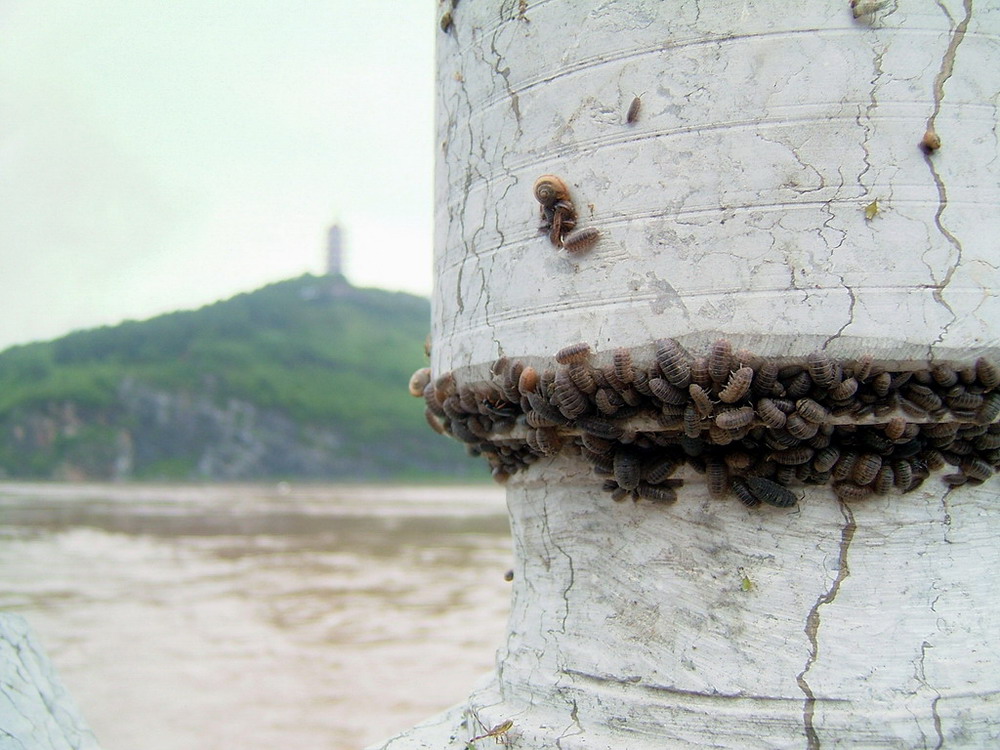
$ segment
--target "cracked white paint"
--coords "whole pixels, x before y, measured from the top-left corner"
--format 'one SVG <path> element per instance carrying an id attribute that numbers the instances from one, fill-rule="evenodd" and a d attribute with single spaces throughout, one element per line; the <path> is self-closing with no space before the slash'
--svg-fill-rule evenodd
<path id="1" fill-rule="evenodd" d="M 439 101 L 433 369 L 475 378 L 498 356 L 550 357 L 562 346 L 584 340 L 600 352 L 671 336 L 699 351 L 721 336 L 760 354 L 801 355 L 822 347 L 836 356 L 961 359 L 1000 352 L 1000 145 L 1000 3 L 977 0 L 891 0 L 856 20 L 846 0 L 794 3 L 622 0 L 462 2 L 454 9 L 455 29 L 438 37 Z M 844 507 L 826 488 L 802 490 L 799 510 L 762 513 L 705 497 L 701 482 L 686 484 L 676 506 L 611 504 L 587 468 L 564 455 L 512 478 L 508 490 L 516 557 L 512 615 L 495 676 L 461 708 L 386 748 L 461 748 L 476 729 L 472 711 L 489 727 L 511 718 L 510 745 L 522 748 L 804 747 L 985 747 L 1000 742 L 1000 605 L 992 585 L 1000 562 L 996 482 L 947 492 L 933 479 L 917 492 Z M 568 181 L 582 226 L 598 226 L 604 235 L 593 250 L 575 257 L 554 249 L 540 233 L 531 185 L 540 173 L 556 173 Z M 917 146 L 929 124 L 942 136 L 942 150 L 927 156 Z M 639 122 L 624 124 L 628 104 L 642 94 Z M 869 220 L 863 209 L 875 199 L 881 211 Z"/>
<path id="2" fill-rule="evenodd" d="M 26 622 L 19 616 L 0 612 L 0 747 L 4 750 L 99 750 L 98 743 L 80 715 L 69 695 L 58 679 L 51 664 L 30 632 Z"/>
<path id="3" fill-rule="evenodd" d="M 825 345 L 834 355 L 878 348 L 887 356 L 917 358 L 956 356 L 997 346 L 1000 173 L 997 139 L 1000 99 L 998 5 L 918 0 L 890 3 L 870 16 L 854 19 L 846 0 L 783 4 L 755 2 L 534 2 L 519 19 L 519 3 L 472 2 L 454 10 L 455 29 L 439 38 L 439 150 L 434 369 L 476 366 L 501 354 L 549 355 L 563 343 L 583 340 L 598 348 L 639 344 L 667 334 L 700 349 L 722 334 L 760 353 L 787 354 Z M 530 186 L 545 171 L 567 179 L 584 225 L 598 226 L 605 236 L 592 251 L 577 258 L 554 250 L 540 234 Z M 943 149 L 928 157 L 916 146 L 930 123 L 942 137 Z M 643 95 L 639 122 L 626 127 L 623 114 L 635 94 Z M 877 198 L 881 211 L 868 221 L 863 208 Z"/>

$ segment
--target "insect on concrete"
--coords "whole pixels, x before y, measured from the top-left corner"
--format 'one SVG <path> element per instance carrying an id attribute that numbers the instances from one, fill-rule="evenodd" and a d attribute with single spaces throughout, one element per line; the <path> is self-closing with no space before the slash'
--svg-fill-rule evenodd
<path id="1" fill-rule="evenodd" d="M 572 253 L 578 253 L 588 249 L 594 245 L 600 237 L 600 230 L 594 227 L 585 227 L 566 233 L 562 240 L 562 244 L 563 248 Z"/>
<path id="2" fill-rule="evenodd" d="M 632 100 L 626 114 L 626 124 L 632 124 L 637 121 L 641 105 L 641 96 L 637 95 Z"/>

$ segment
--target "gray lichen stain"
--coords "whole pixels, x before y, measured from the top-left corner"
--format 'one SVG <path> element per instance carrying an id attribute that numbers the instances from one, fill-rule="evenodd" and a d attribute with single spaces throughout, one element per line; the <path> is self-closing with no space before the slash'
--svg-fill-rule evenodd
<path id="1" fill-rule="evenodd" d="M 655 315 L 662 315 L 666 309 L 673 308 L 686 312 L 683 301 L 676 289 L 668 282 L 660 278 L 652 270 L 645 273 L 647 290 L 656 295 L 650 301 L 651 312 Z M 635 279 L 632 284 L 642 283 Z M 633 287 L 638 292 L 641 287 Z"/>

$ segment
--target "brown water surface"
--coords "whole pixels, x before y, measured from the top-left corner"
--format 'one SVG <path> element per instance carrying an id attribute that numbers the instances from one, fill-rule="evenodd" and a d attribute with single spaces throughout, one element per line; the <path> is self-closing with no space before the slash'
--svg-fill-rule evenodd
<path id="1" fill-rule="evenodd" d="M 384 738 L 461 700 L 480 676 L 491 669 L 505 629 L 510 590 L 502 575 L 511 565 L 511 547 L 502 490 L 493 487 L 425 488 L 354 486 L 187 486 L 33 484 L 0 483 L 0 608 L 24 615 L 106 750 L 250 750 L 279 747 L 355 750 Z"/>

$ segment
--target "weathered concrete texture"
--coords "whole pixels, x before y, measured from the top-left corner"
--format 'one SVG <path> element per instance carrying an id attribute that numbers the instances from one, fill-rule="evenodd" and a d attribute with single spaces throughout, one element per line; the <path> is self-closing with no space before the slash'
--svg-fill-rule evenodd
<path id="1" fill-rule="evenodd" d="M 936 486 L 907 495 L 846 506 L 833 501 L 826 490 L 799 491 L 806 497 L 794 511 L 751 511 L 734 502 L 711 500 L 695 482 L 674 507 L 609 503 L 584 465 L 568 468 L 564 457 L 514 480 L 508 494 L 517 542 L 514 600 L 508 642 L 499 657 L 499 706 L 475 705 L 484 724 L 511 717 L 523 727 L 535 727 L 531 705 L 562 708 L 561 722 L 518 746 L 532 747 L 564 747 L 658 747 L 671 746 L 796 747 L 844 743 L 867 747 L 991 746 L 1000 739 L 996 700 L 1000 681 L 993 645 L 1000 636 L 1000 609 L 992 592 L 991 573 L 1000 560 L 993 538 L 1000 519 L 994 488 L 974 488 L 946 494 Z"/>
<path id="2" fill-rule="evenodd" d="M 959 356 L 996 346 L 1000 278 L 995 238 L 1000 235 L 1000 163 L 996 130 L 1000 92 L 1000 5 L 924 0 L 890 1 L 873 14 L 855 20 L 846 0 L 803 3 L 734 2 L 588 2 L 492 3 L 470 1 L 455 8 L 453 30 L 439 36 L 439 152 L 433 362 L 435 372 L 478 365 L 502 355 L 550 355 L 562 345 L 584 340 L 597 349 L 637 345 L 668 335 L 699 352 L 721 334 L 759 354 L 797 354 L 824 346 L 835 357 L 871 350 L 885 357 L 921 358 Z M 557 173 L 569 183 L 582 226 L 598 226 L 604 235 L 594 249 L 577 257 L 555 249 L 540 235 L 531 184 L 541 173 Z M 929 124 L 939 132 L 944 146 L 929 156 L 917 146 Z M 642 95 L 639 120 L 626 126 L 624 115 L 634 95 Z M 864 209 L 877 200 L 877 213 L 869 220 Z"/>
<path id="3" fill-rule="evenodd" d="M 731 0 L 531 2 L 462 0 L 453 10 L 454 27 L 439 36 L 439 146 L 432 368 L 474 382 L 501 355 L 536 364 L 570 343 L 585 342 L 600 353 L 672 336 L 697 354 L 719 337 L 764 356 L 801 356 L 821 348 L 834 357 L 967 361 L 999 352 L 1000 162 L 996 129 L 1000 88 L 1000 4 L 955 0 L 859 0 L 871 12 L 855 17 L 847 0 L 788 3 Z M 995 482 L 951 490 L 933 479 L 915 492 L 846 505 L 825 488 L 797 487 L 798 508 L 747 510 L 734 500 L 710 500 L 701 480 L 686 483 L 675 506 L 611 502 L 590 470 L 567 451 L 513 476 L 507 487 L 517 557 L 509 634 L 492 684 L 471 695 L 460 732 L 513 721 L 503 739 L 516 748 L 985 747 L 1000 743 L 1000 603 L 990 590 L 1000 556 Z M 592 249 L 573 256 L 540 236 L 532 185 L 542 173 L 556 173 L 569 183 L 581 226 L 599 226 L 603 236 Z M 942 137 L 941 149 L 928 155 L 917 145 L 930 127 Z M 635 124 L 624 120 L 635 95 L 643 102 Z M 410 748 L 404 735 L 391 748 Z"/>
<path id="4" fill-rule="evenodd" d="M 508 492 L 515 542 L 514 592 L 508 639 L 499 654 L 495 681 L 472 694 L 466 708 L 435 719 L 432 745 L 418 744 L 430 727 L 397 738 L 385 748 L 451 747 L 509 719 L 508 743 L 517 748 L 627 748 L 639 750 L 669 747 L 790 748 L 833 746 L 902 748 L 991 747 L 1000 742 L 1000 680 L 995 645 L 1000 636 L 1000 610 L 992 583 L 1000 558 L 994 535 L 1000 519 L 994 486 L 947 491 L 935 482 L 914 493 L 847 505 L 835 502 L 826 489 L 797 490 L 804 498 L 796 510 L 749 510 L 734 501 L 712 500 L 695 481 L 674 507 L 613 502 L 595 486 L 589 467 L 562 456 L 512 478 Z"/>
<path id="5" fill-rule="evenodd" d="M 0 750 L 99 750 L 99 746 L 41 648 L 30 632 L 27 624 L 21 616 L 0 613 Z"/>

